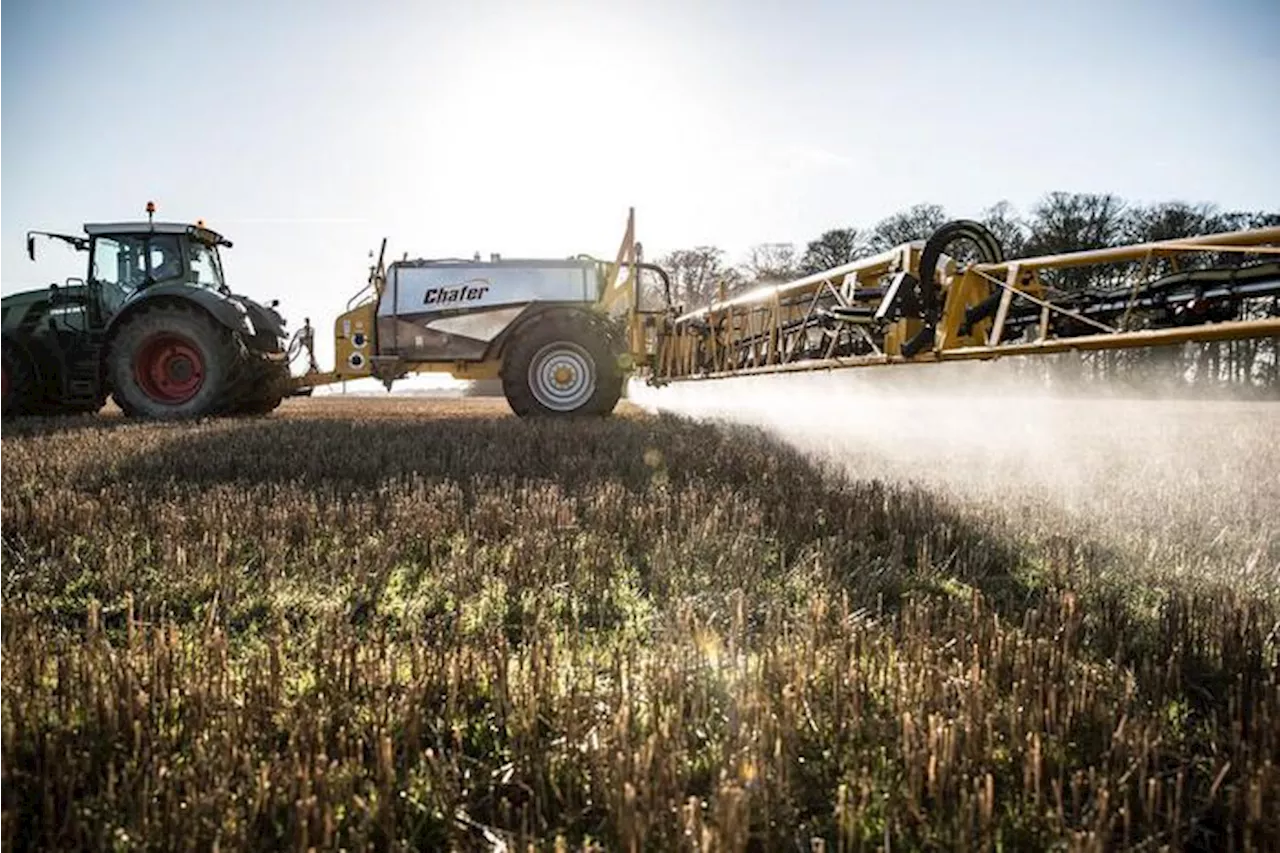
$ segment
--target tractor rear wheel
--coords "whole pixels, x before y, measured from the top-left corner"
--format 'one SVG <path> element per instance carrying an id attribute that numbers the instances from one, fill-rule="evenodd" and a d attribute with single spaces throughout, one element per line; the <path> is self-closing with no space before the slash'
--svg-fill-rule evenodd
<path id="1" fill-rule="evenodd" d="M 598 319 L 583 312 L 551 311 L 532 319 L 518 329 L 504 356 L 501 373 L 504 393 L 513 411 L 519 416 L 606 415 L 612 412 L 621 395 L 623 378 L 613 342 Z"/>
<path id="2" fill-rule="evenodd" d="M 3 344 L 3 350 L 0 354 L 2 361 L 3 398 L 0 404 L 4 418 L 21 414 L 26 411 L 29 405 L 33 386 L 33 374 L 25 356 L 17 347 L 6 340 Z"/>
<path id="3" fill-rule="evenodd" d="M 239 355 L 230 331 L 196 308 L 180 304 L 166 304 L 145 308 L 125 322 L 111 342 L 108 365 L 114 400 L 127 415 L 163 420 L 186 419 L 218 414 L 225 410 Z"/>

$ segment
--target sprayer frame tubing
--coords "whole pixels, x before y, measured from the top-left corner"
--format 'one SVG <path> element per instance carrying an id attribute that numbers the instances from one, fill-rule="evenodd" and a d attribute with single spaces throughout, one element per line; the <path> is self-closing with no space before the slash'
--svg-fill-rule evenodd
<path id="1" fill-rule="evenodd" d="M 662 346 L 658 361 L 664 367 L 658 381 L 840 368 L 914 362 L 986 359 L 1004 356 L 1147 347 L 1193 342 L 1269 337 L 1280 334 L 1280 324 L 1273 320 L 1243 321 L 1167 329 L 1097 334 L 1065 338 L 1053 337 L 1027 343 L 943 347 L 908 358 L 893 354 L 790 361 L 795 331 L 780 328 L 803 311 L 806 322 L 812 314 L 812 304 L 804 311 L 807 297 L 830 289 L 840 303 L 845 301 L 834 284 L 846 282 L 851 275 L 860 282 L 903 270 L 914 273 L 922 243 L 918 241 L 781 285 L 764 287 L 680 316 L 674 323 L 677 343 Z M 968 273 L 991 279 L 1023 276 L 1039 270 L 1114 263 L 1195 252 L 1243 250 L 1280 251 L 1269 244 L 1280 243 L 1280 227 L 1268 227 L 1071 253 L 969 265 Z M 700 321 L 726 326 L 726 346 L 721 348 L 718 331 L 707 342 L 713 359 L 709 371 L 697 373 L 694 366 L 703 347 L 701 340 L 690 341 L 678 333 Z M 950 311 L 941 340 L 949 339 L 953 324 L 959 320 Z M 729 366 L 735 360 L 748 362 L 737 368 Z M 767 344 L 763 359 L 759 348 Z"/>
<path id="2" fill-rule="evenodd" d="M 763 303 L 775 297 L 781 298 L 832 282 L 840 283 L 850 273 L 883 275 L 893 270 L 903 260 L 904 250 L 917 250 L 924 245 L 923 241 L 916 241 L 881 253 L 779 285 L 769 285 L 682 315 L 674 321 L 677 325 L 735 308 Z"/>
<path id="3" fill-rule="evenodd" d="M 1018 258 L 995 264 L 975 264 L 974 268 L 990 274 L 1006 273 L 1011 265 L 1016 264 L 1025 271 L 1033 269 L 1060 268 L 1138 260 L 1148 256 L 1212 250 L 1219 246 L 1257 246 L 1280 243 L 1280 226 L 1203 235 L 1194 237 L 1027 258 Z M 739 307 L 762 303 L 774 296 L 783 297 L 856 273 L 863 275 L 888 273 L 898 267 L 904 259 L 904 251 L 919 250 L 925 241 L 914 241 L 874 255 L 782 284 L 760 288 L 682 315 L 674 321 L 677 325 Z"/>
<path id="4" fill-rule="evenodd" d="M 1176 345 L 1186 343 L 1273 337 L 1280 337 L 1280 318 L 1244 321 L 1233 321 L 1192 327 L 1089 335 L 991 347 L 968 347 L 926 352 L 909 359 L 902 356 L 864 356 L 848 358 L 814 359 L 737 370 L 659 377 L 661 384 L 687 381 L 785 373 L 955 361 L 992 360 L 1008 356 L 1054 354 L 1078 350 L 1112 350 Z"/>

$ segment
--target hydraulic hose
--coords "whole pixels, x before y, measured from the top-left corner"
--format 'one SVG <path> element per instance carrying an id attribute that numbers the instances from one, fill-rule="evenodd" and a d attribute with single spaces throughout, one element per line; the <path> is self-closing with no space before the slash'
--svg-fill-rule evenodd
<path id="1" fill-rule="evenodd" d="M 1004 261 L 1003 250 L 997 238 L 987 227 L 978 222 L 970 220 L 955 220 L 940 227 L 927 240 L 920 256 L 917 292 L 920 316 L 925 325 L 918 334 L 903 344 L 902 353 L 909 358 L 934 344 L 940 309 L 939 301 L 940 287 L 936 279 L 938 265 L 946 251 L 953 244 L 962 240 L 970 242 L 977 248 L 981 262 L 993 264 Z"/>

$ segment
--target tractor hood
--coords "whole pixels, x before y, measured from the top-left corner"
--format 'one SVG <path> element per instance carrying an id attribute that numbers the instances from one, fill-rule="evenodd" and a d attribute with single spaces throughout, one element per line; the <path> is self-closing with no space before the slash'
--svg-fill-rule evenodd
<path id="1" fill-rule="evenodd" d="M 48 288 L 41 289 L 30 290 L 4 296 L 0 303 L 3 313 L 3 329 L 9 330 L 17 327 L 32 307 L 47 304 L 50 292 Z"/>
<path id="2" fill-rule="evenodd" d="M 22 304 L 29 304 L 47 298 L 49 292 L 47 288 L 43 288 L 19 292 L 3 296 L 0 302 L 5 308 Z"/>

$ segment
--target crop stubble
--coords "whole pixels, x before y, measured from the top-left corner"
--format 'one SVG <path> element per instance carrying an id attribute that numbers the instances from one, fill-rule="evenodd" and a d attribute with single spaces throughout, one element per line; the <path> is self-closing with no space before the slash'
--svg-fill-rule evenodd
<path id="1" fill-rule="evenodd" d="M 495 842 L 636 849 L 771 849 L 819 840 L 829 849 L 1076 848 L 1256 849 L 1280 845 L 1280 677 L 1277 672 L 1276 551 L 1266 490 L 1241 489 L 1237 519 L 1169 544 L 1188 508 L 1146 506 L 1114 529 L 1039 503 L 890 478 L 863 479 L 757 431 L 626 411 L 604 422 L 525 422 L 507 416 L 500 400 L 315 399 L 290 401 L 273 418 L 176 426 L 135 424 L 119 418 L 7 424 L 3 445 L 3 829 L 6 848 L 204 849 L 219 847 L 478 848 Z M 1256 470 L 1278 470 L 1270 412 L 1234 425 L 1255 432 Z"/>

